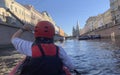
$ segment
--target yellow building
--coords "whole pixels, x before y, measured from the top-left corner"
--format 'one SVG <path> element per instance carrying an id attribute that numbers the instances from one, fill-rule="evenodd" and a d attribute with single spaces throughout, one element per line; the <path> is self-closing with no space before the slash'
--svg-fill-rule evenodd
<path id="1" fill-rule="evenodd" d="M 59 29 L 59 35 L 64 37 L 65 35 L 64 31 L 60 28 Z"/>
<path id="2" fill-rule="evenodd" d="M 17 2 L 14 0 L 0 0 L 0 8 L 1 6 L 4 10 L 4 8 L 9 8 L 11 12 L 15 14 L 19 19 L 25 23 L 32 24 L 32 25 L 36 25 L 37 22 L 42 20 L 46 20 L 52 22 L 55 26 L 55 23 L 52 19 L 47 12 L 40 13 L 39 11 L 35 10 L 33 6 L 29 5 L 22 5 Z M 16 22 L 15 17 L 14 19 L 13 16 L 11 14 L 9 14 L 12 19 L 10 20 L 15 20 Z"/>
<path id="3" fill-rule="evenodd" d="M 12 13 L 14 13 L 20 20 L 23 21 L 24 23 L 30 23 L 31 22 L 31 13 L 29 11 L 29 10 L 24 7 L 25 7 L 13 0 L 0 0 L 0 7 L 4 8 L 4 9 L 9 9 Z M 10 14 L 10 13 L 6 16 L 7 18 L 6 19 L 8 20 L 7 18 L 9 17 L 9 18 L 11 18 L 11 19 L 8 19 L 12 21 L 15 20 L 16 21 L 16 19 L 13 17 L 13 15 Z M 7 11 L 6 11 L 7 12 Z"/>
<path id="4" fill-rule="evenodd" d="M 1 7 L 0 8 L 0 21 L 3 22 L 1 21 L 6 22 L 6 18 L 7 14 L 5 9 Z"/>
<path id="5" fill-rule="evenodd" d="M 12 15 L 4 9 L 9 8 L 11 12 L 15 15 L 24 23 L 30 24 L 33 25 L 37 25 L 35 24 L 39 21 L 44 21 L 42 20 L 46 21 L 50 21 L 54 26 L 57 33 L 59 34 L 59 29 L 56 25 L 56 24 L 52 18 L 46 11 L 42 12 L 40 12 L 35 9 L 34 8 L 32 5 L 22 5 L 14 0 L 0 0 L 0 5 L 1 9 L 0 7 L 0 13 L 1 17 L 0 18 L 4 20 L 1 20 L 10 24 L 19 25 L 20 25 L 19 21 Z"/>
<path id="6" fill-rule="evenodd" d="M 40 21 L 44 20 L 43 16 L 39 11 L 35 10 L 33 6 L 31 5 L 24 5 L 24 7 L 28 9 L 31 15 L 30 19 L 31 17 L 31 24 L 36 25 L 37 22 Z"/>

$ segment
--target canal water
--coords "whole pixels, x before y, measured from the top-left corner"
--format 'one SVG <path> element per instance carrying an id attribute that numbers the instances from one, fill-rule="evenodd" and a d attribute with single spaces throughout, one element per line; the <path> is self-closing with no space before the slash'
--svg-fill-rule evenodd
<path id="1" fill-rule="evenodd" d="M 57 44 L 62 46 L 65 50 L 67 53 L 71 58 L 76 67 L 79 72 L 82 72 L 82 75 L 120 75 L 120 41 L 118 40 L 110 41 L 112 40 L 67 40 L 62 43 L 57 43 Z"/>

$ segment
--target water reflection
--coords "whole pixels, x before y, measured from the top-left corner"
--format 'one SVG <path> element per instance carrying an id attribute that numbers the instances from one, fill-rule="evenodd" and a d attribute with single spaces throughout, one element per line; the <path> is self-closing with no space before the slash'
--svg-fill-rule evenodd
<path id="1" fill-rule="evenodd" d="M 56 43 L 60 45 L 65 49 L 69 56 L 71 56 L 72 59 L 74 63 L 79 71 L 84 71 L 88 73 L 83 75 L 120 75 L 120 49 L 119 51 L 120 47 L 120 40 L 114 41 L 114 42 L 109 39 L 105 39 L 103 40 L 85 40 L 81 41 L 75 40 L 68 40 L 61 44 L 62 43 Z"/>

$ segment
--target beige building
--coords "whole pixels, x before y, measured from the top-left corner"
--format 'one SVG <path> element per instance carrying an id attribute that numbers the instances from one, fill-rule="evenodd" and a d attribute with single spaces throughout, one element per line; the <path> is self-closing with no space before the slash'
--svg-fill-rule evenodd
<path id="1" fill-rule="evenodd" d="M 17 19 L 15 18 L 8 12 L 6 12 L 5 8 L 9 8 L 11 12 L 13 12 L 19 19 L 25 23 L 33 25 L 36 25 L 37 22 L 40 21 L 44 20 L 49 21 L 54 25 L 57 32 L 59 31 L 59 30 L 55 23 L 51 17 L 46 11 L 42 12 L 42 13 L 34 9 L 34 7 L 30 5 L 22 5 L 17 2 L 14 0 L 0 0 L 0 20 L 1 20 L 10 24 L 18 24 L 19 25 L 20 24 L 19 21 L 15 20 Z"/>
<path id="2" fill-rule="evenodd" d="M 109 26 L 111 23 L 112 25 L 112 20 L 111 9 L 108 9 L 107 11 L 102 14 L 98 15 L 96 19 L 97 22 L 96 22 L 94 26 L 95 26 L 95 29 L 102 28 L 106 25 Z"/>
<path id="3" fill-rule="evenodd" d="M 24 5 L 25 8 L 29 10 L 29 12 L 31 15 L 30 19 L 31 17 L 31 24 L 36 25 L 37 22 L 43 20 L 44 20 L 43 16 L 39 11 L 35 10 L 33 6 L 31 5 Z"/>
<path id="4" fill-rule="evenodd" d="M 88 18 L 84 27 L 81 31 L 81 35 L 82 35 L 88 32 L 95 30 L 98 26 L 98 19 L 97 21 L 98 16 L 93 16 Z"/>
<path id="5" fill-rule="evenodd" d="M 110 0 L 110 7 L 112 16 L 112 20 L 114 23 L 115 24 L 120 22 L 120 0 Z"/>
<path id="6" fill-rule="evenodd" d="M 26 7 L 29 11 L 30 13 L 31 11 L 31 20 L 33 24 L 35 24 L 39 21 L 46 20 L 47 21 L 49 21 L 54 24 L 52 25 L 55 25 L 55 23 L 51 17 L 46 11 L 42 12 L 42 13 L 34 9 L 34 7 L 30 5 L 24 5 L 24 7 Z"/>
<path id="7" fill-rule="evenodd" d="M 103 26 L 104 24 L 105 26 L 103 19 L 104 18 L 103 14 L 99 14 L 97 17 L 97 21 L 98 23 L 96 27 L 96 29 Z"/>
<path id="8" fill-rule="evenodd" d="M 86 24 L 85 27 L 81 30 L 80 35 L 82 35 L 88 32 L 89 28 Z"/>
<path id="9" fill-rule="evenodd" d="M 49 21 L 53 23 L 55 26 L 55 23 L 52 19 L 47 12 L 44 12 L 40 13 L 39 11 L 35 10 L 33 6 L 29 5 L 22 5 L 17 2 L 14 0 L 0 0 L 0 7 L 5 8 L 9 8 L 11 12 L 13 12 L 18 18 L 26 23 L 29 23 L 35 25 L 38 21 L 45 20 Z M 13 15 L 9 16 L 12 17 L 12 16 Z"/>
<path id="10" fill-rule="evenodd" d="M 95 28 L 93 28 L 96 18 L 96 16 L 91 16 L 93 17 L 89 17 L 86 22 L 86 25 L 84 26 L 89 26 L 85 28 L 88 28 L 87 31 L 91 31 Z"/>
<path id="11" fill-rule="evenodd" d="M 6 22 L 6 18 L 7 14 L 5 9 L 1 7 L 0 8 L 0 22 Z"/>
<path id="12" fill-rule="evenodd" d="M 10 39 L 14 32 L 19 29 L 19 27 L 23 26 L 22 25 L 15 17 L 5 10 L 7 8 L 9 8 L 11 12 L 19 18 L 22 22 L 33 25 L 37 25 L 35 24 L 39 21 L 44 21 L 42 20 L 49 21 L 54 25 L 56 33 L 57 34 L 63 35 L 64 33 L 62 32 L 64 32 L 61 28 L 61 32 L 59 32 L 60 30 L 58 26 L 56 26 L 56 24 L 53 20 L 52 18 L 46 11 L 41 13 L 42 12 L 40 12 L 35 9 L 34 8 L 33 6 L 29 5 L 22 5 L 17 2 L 14 0 L 0 0 L 0 23 L 3 22 L 5 23 L 0 24 L 0 35 L 3 35 L 1 36 L 0 37 L 0 47 L 3 47 L 3 45 L 10 45 L 11 43 Z M 33 33 L 31 32 L 25 32 L 22 37 L 22 38 L 32 41 L 34 40 Z M 54 38 L 57 39 L 57 38 L 59 37 Z M 28 37 L 29 36 L 31 37 Z"/>
<path id="13" fill-rule="evenodd" d="M 93 30 L 96 30 L 98 27 L 98 19 L 97 21 L 98 17 L 99 16 L 96 16 L 96 20 L 94 22 L 93 26 Z"/>
<path id="14" fill-rule="evenodd" d="M 13 13 L 22 21 L 25 23 L 30 23 L 31 21 L 31 14 L 28 9 L 25 8 L 25 7 L 13 0 L 0 0 L 0 6 L 4 8 L 4 9 L 8 9 Z M 12 22 L 16 22 L 16 19 L 12 16 L 14 15 L 11 15 L 9 12 L 6 17 L 6 21 L 10 23 Z M 7 11 L 6 10 L 6 12 L 7 12 Z M 16 23 L 16 24 L 17 24 L 18 23 Z"/>
<path id="15" fill-rule="evenodd" d="M 112 23 L 112 18 L 111 9 L 108 10 L 104 13 L 103 14 L 104 18 L 103 16 L 104 25 Z"/>
<path id="16" fill-rule="evenodd" d="M 85 27 L 82 29 L 81 34 L 83 34 L 97 29 L 104 27 L 106 25 L 110 25 L 112 22 L 111 9 L 108 10 L 102 14 L 100 14 L 96 16 L 90 17 L 87 19 Z"/>

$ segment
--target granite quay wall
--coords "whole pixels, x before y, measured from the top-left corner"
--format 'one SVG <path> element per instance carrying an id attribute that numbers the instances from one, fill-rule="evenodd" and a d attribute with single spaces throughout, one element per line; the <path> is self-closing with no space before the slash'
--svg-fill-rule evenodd
<path id="1" fill-rule="evenodd" d="M 12 35 L 23 25 L 16 26 L 18 25 L 12 25 L 4 23 L 1 22 L 0 25 L 0 48 L 9 47 L 7 46 L 12 46 L 11 41 L 10 42 Z M 31 32 L 24 32 L 21 38 L 31 41 L 34 41 L 33 33 Z"/>
<path id="2" fill-rule="evenodd" d="M 120 37 L 120 24 L 114 24 L 116 25 L 111 24 L 110 25 L 106 25 L 101 27 L 97 29 L 92 31 L 85 34 L 83 35 L 100 35 L 102 39 L 103 38 L 108 38 L 115 39 Z"/>

